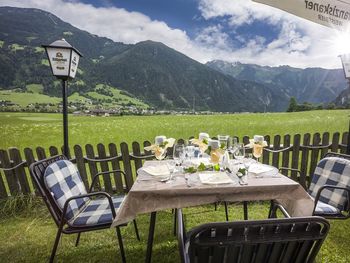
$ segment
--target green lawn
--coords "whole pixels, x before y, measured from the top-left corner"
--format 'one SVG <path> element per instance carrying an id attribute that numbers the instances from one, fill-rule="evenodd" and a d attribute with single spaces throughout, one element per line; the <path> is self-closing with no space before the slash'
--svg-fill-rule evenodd
<path id="1" fill-rule="evenodd" d="M 197 116 L 128 116 L 103 118 L 99 117 L 89 117 L 69 116 L 70 144 L 77 144 L 118 143 L 125 141 L 129 143 L 133 141 L 153 140 L 154 136 L 162 134 L 177 138 L 187 138 L 200 132 L 207 132 L 212 136 L 225 133 L 238 136 L 260 134 L 287 134 L 325 132 L 342 132 L 347 131 L 349 122 L 349 110 L 338 110 L 336 111 L 318 111 L 295 113 L 243 114 Z M 17 199 L 0 203 L 0 261 L 9 262 L 47 262 L 54 240 L 57 229 L 44 205 L 37 199 L 23 205 Z M 14 146 L 19 148 L 40 146 L 47 147 L 51 145 L 59 146 L 62 142 L 62 114 L 0 113 L 0 149 Z M 105 230 L 83 234 L 78 248 L 74 248 L 75 236 L 64 236 L 59 246 L 57 256 L 58 262 L 101 262 L 120 261 L 120 255 L 113 230 Z M 316 262 L 350 262 L 349 247 L 350 220 L 345 221 L 332 221 L 330 233 L 318 257 Z M 155 238 L 153 262 L 179 262 L 176 238 L 172 235 L 173 217 L 170 211 L 165 211 L 158 214 Z M 140 230 L 142 241 L 138 242 L 134 234 L 133 228 L 130 224 L 122 230 L 126 252 L 128 262 L 143 262 L 146 248 L 149 219 L 149 215 L 140 215 L 137 219 Z M 223 221 L 225 217 L 223 207 L 219 205 L 219 211 L 215 211 L 212 205 L 185 209 L 187 229 L 208 221 Z M 250 203 L 249 208 L 250 219 L 262 219 L 267 217 L 268 203 Z M 243 213 L 241 205 L 230 205 L 230 219 L 235 220 L 242 219 Z"/>
<path id="2" fill-rule="evenodd" d="M 0 258 L 6 262 L 47 262 L 51 251 L 57 229 L 46 208 L 40 200 L 36 200 L 33 205 L 29 205 L 27 209 L 6 216 L 2 214 L 0 218 Z M 68 236 L 64 235 L 58 248 L 57 257 L 58 262 L 120 262 L 120 255 L 116 237 L 113 230 L 102 230 L 83 234 L 79 246 L 74 248 L 75 235 Z M 317 262 L 328 263 L 349 262 L 350 258 L 349 251 L 349 242 L 350 220 L 345 221 L 332 221 L 330 232 L 317 258 Z M 158 213 L 153 251 L 153 262 L 179 262 L 176 238 L 172 234 L 173 214 L 168 210 Z M 146 248 L 149 220 L 149 215 L 141 215 L 137 219 L 142 242 L 137 241 L 132 224 L 122 228 L 122 232 L 126 253 L 127 261 L 132 263 L 143 262 Z M 208 221 L 225 221 L 224 209 L 221 204 L 215 212 L 213 204 L 199 207 L 184 209 L 185 221 L 187 229 Z M 249 219 L 265 219 L 268 211 L 268 203 L 250 203 L 249 208 Z M 242 220 L 243 212 L 241 204 L 231 204 L 229 208 L 230 220 Z"/>
<path id="3" fill-rule="evenodd" d="M 181 138 L 187 138 L 202 132 L 207 132 L 212 136 L 225 133 L 240 136 L 247 135 L 251 136 L 255 134 L 270 135 L 298 134 L 321 132 L 344 132 L 348 130 L 350 110 L 335 110 L 333 111 L 317 111 L 294 113 L 239 114 L 222 115 L 182 116 L 166 116 L 162 115 L 154 116 L 127 116 L 109 117 L 69 116 L 69 139 L 71 145 L 78 144 L 84 145 L 88 143 L 95 145 L 99 143 L 107 144 L 113 142 L 117 144 L 124 141 L 128 143 L 134 141 L 153 140 L 156 135 L 164 134 L 168 137 Z M 11 147 L 17 147 L 21 148 L 41 146 L 45 147 L 62 145 L 62 114 L 9 113 L 0 113 L 0 136 L 4 139 L 0 141 L 0 149 Z"/>

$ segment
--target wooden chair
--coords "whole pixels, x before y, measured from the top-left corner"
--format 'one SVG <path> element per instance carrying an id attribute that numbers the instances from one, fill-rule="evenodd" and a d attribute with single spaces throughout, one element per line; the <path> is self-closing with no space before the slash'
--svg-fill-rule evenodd
<path id="1" fill-rule="evenodd" d="M 324 156 L 317 165 L 310 184 L 308 191 L 311 196 L 314 200 L 314 206 L 313 215 L 320 216 L 330 219 L 346 219 L 350 217 L 350 156 L 348 155 L 330 152 Z M 274 200 L 270 209 L 270 213 L 269 217 L 275 217 L 277 208 L 283 208 Z M 283 167 L 279 170 L 293 170 L 300 173 L 300 171 L 293 169 Z M 286 215 L 286 211 L 282 212 Z"/>
<path id="2" fill-rule="evenodd" d="M 329 224 L 324 218 L 316 217 L 272 219 L 252 221 L 220 222 L 204 224 L 196 227 L 186 233 L 183 222 L 183 218 L 180 208 L 178 211 L 178 240 L 181 262 L 184 263 L 196 262 L 205 263 L 222 263 L 226 262 L 235 263 L 255 262 L 268 263 L 280 262 L 301 263 L 309 263 L 313 262 L 321 246 L 329 231 Z"/>
<path id="3" fill-rule="evenodd" d="M 116 217 L 116 212 L 121 203 L 124 198 L 124 194 L 112 196 L 105 192 L 91 192 L 94 184 L 100 175 L 108 172 L 98 173 L 94 177 L 88 193 L 76 167 L 62 155 L 58 155 L 50 158 L 33 163 L 30 167 L 30 173 L 35 183 L 35 185 L 43 199 L 58 228 L 53 248 L 51 253 L 50 262 L 53 262 L 59 241 L 62 233 L 67 234 L 78 234 L 76 242 L 76 246 L 78 245 L 81 233 L 84 232 L 110 228 L 114 218 Z M 122 261 L 126 262 L 121 234 L 119 225 L 116 230 Z M 118 172 L 125 175 L 121 170 L 113 170 L 107 173 L 112 173 Z M 135 230 L 138 238 L 138 232 L 136 227 Z"/>

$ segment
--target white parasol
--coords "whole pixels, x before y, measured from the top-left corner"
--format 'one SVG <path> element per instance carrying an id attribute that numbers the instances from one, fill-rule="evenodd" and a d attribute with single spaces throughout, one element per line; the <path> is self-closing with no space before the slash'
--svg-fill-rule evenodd
<path id="1" fill-rule="evenodd" d="M 325 26 L 340 30 L 347 31 L 349 30 L 350 14 L 350 0 L 254 0 L 253 1 L 265 4 L 285 11 L 295 15 L 314 22 Z"/>

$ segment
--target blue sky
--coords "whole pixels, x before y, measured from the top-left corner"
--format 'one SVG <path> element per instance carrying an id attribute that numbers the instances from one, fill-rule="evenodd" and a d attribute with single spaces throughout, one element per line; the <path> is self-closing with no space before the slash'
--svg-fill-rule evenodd
<path id="1" fill-rule="evenodd" d="M 10 6 L 38 8 L 52 13 L 75 26 L 91 33 L 110 38 L 115 41 L 133 44 L 146 40 L 152 40 L 161 42 L 202 63 L 212 60 L 219 59 L 234 62 L 251 63 L 272 66 L 288 65 L 301 68 L 310 67 L 340 68 L 341 64 L 338 55 L 349 52 L 348 45 L 350 38 L 336 31 L 297 17 L 277 9 L 247 0 L 99 0 L 0 0 L 0 6 L 6 5 Z"/>
<path id="2" fill-rule="evenodd" d="M 245 36 L 250 39 L 255 36 L 261 36 L 266 37 L 267 41 L 271 41 L 279 35 L 279 28 L 270 26 L 262 20 L 256 21 L 249 25 L 243 25 L 237 28 L 232 28 L 228 25 L 229 15 L 225 15 L 218 17 L 213 17 L 209 19 L 205 19 L 202 15 L 199 9 L 200 4 L 200 0 L 105 0 L 101 1 L 93 0 L 83 0 L 79 2 L 93 5 L 96 8 L 103 7 L 110 8 L 112 7 L 123 8 L 130 12 L 139 12 L 148 16 L 153 20 L 164 21 L 172 28 L 179 28 L 185 31 L 189 37 L 194 38 L 203 30 L 208 27 L 217 25 L 221 26 L 222 30 L 228 34 L 230 39 L 231 44 L 238 47 L 242 47 L 245 44 L 241 41 L 237 40 L 236 35 Z"/>

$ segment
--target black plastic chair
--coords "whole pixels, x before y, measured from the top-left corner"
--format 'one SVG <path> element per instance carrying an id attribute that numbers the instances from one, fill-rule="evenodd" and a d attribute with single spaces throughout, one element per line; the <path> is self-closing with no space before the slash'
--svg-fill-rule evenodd
<path id="1" fill-rule="evenodd" d="M 308 189 L 309 193 L 314 200 L 314 204 L 313 215 L 320 216 L 329 219 L 348 219 L 350 216 L 350 155 L 329 152 L 320 161 L 317 165 L 314 174 L 313 174 L 311 183 Z M 284 210 L 283 207 L 274 200 L 271 206 L 269 217 L 275 217 L 277 208 Z M 281 166 L 280 170 L 294 171 L 300 174 L 300 170 L 282 167 Z M 281 212 L 286 216 L 288 216 L 285 210 Z"/>
<path id="2" fill-rule="evenodd" d="M 185 231 L 181 210 L 179 208 L 178 213 L 178 240 L 181 262 L 185 263 L 196 262 L 204 263 L 208 262 L 215 263 L 227 262 L 234 263 L 243 263 L 247 262 L 266 263 L 282 262 L 305 263 L 313 262 L 322 245 L 329 231 L 329 224 L 326 219 L 319 217 L 289 218 L 251 221 L 220 222 L 204 224 L 194 228 L 187 233 Z"/>
<path id="3" fill-rule="evenodd" d="M 59 241 L 62 233 L 67 234 L 78 234 L 76 242 L 76 246 L 78 245 L 81 233 L 90 231 L 110 228 L 114 218 L 116 217 L 116 210 L 120 204 L 123 197 L 122 195 L 116 197 L 112 196 L 105 192 L 91 192 L 94 184 L 100 175 L 108 172 L 99 173 L 94 176 L 89 192 L 86 191 L 83 183 L 78 180 L 79 186 L 77 186 L 76 182 L 69 179 L 68 184 L 73 183 L 76 191 L 80 193 L 75 196 L 71 196 L 68 198 L 64 198 L 64 204 L 58 200 L 53 185 L 51 188 L 48 184 L 47 177 L 45 179 L 47 169 L 51 168 L 54 164 L 69 164 L 65 156 L 59 155 L 33 163 L 30 167 L 30 173 L 35 183 L 37 189 L 44 201 L 58 228 L 54 245 L 51 253 L 50 262 L 53 262 Z M 119 225 L 116 230 L 122 261 L 126 263 L 123 244 Z M 91 211 L 103 212 L 103 215 L 97 215 L 95 218 L 91 217 Z M 125 174 L 119 170 L 114 170 L 107 173 L 121 172 L 119 174 Z M 75 175 L 77 179 L 81 179 L 77 169 Z M 135 223 L 135 229 L 137 237 L 139 240 L 138 232 Z M 64 195 L 65 193 L 60 188 L 60 194 Z M 72 169 L 76 169 L 74 165 L 70 163 Z M 65 166 L 64 169 L 69 169 Z M 104 197 L 102 198 L 95 198 L 97 197 Z"/>

